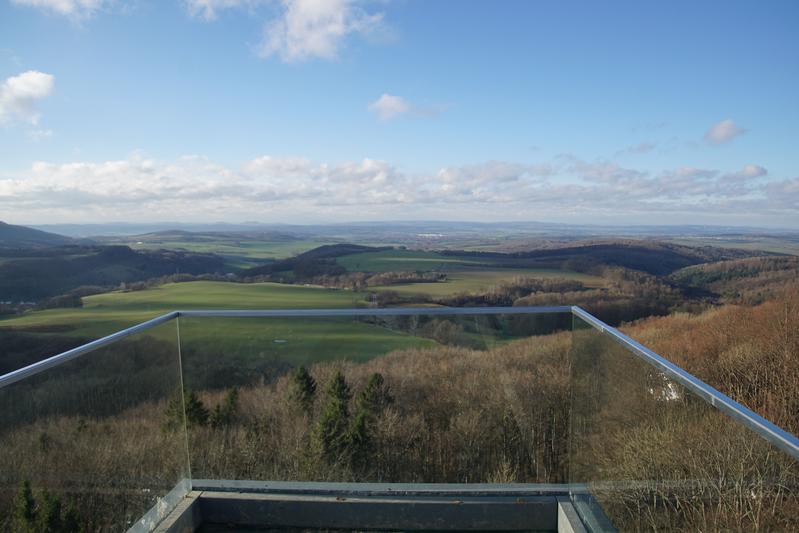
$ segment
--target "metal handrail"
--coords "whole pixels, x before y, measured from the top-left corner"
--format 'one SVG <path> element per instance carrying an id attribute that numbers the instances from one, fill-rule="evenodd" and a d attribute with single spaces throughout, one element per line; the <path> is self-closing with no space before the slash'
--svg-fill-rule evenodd
<path id="1" fill-rule="evenodd" d="M 795 436 L 779 427 L 730 398 L 680 367 L 671 362 L 614 328 L 606 324 L 578 306 L 572 306 L 573 314 L 614 340 L 645 361 L 659 370 L 714 407 L 750 429 L 763 438 L 781 449 L 795 458 L 799 459 L 799 439 Z"/>
<path id="2" fill-rule="evenodd" d="M 4 375 L 0 376 L 0 388 L 6 386 L 54 367 L 115 342 L 129 336 L 169 321 L 177 317 L 178 312 L 171 312 L 150 320 L 122 330 L 96 340 L 42 360 Z"/>

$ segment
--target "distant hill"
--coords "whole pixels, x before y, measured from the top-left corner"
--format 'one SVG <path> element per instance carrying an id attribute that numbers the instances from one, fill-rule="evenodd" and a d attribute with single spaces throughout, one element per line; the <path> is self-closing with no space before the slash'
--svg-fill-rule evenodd
<path id="1" fill-rule="evenodd" d="M 716 294 L 726 303 L 758 304 L 774 297 L 788 287 L 796 284 L 799 279 L 799 257 L 791 256 L 763 256 L 722 261 L 691 266 L 676 271 L 669 277 L 684 286 L 700 288 Z"/>
<path id="2" fill-rule="evenodd" d="M 223 259 L 215 255 L 161 250 L 155 251 L 136 251 L 124 246 L 66 246 L 31 252 L 25 256 L 0 260 L 0 301 L 35 301 L 65 293 L 81 286 L 115 287 L 122 283 L 142 281 L 161 276 L 177 274 L 194 274 L 223 273 L 225 269 Z"/>
<path id="3" fill-rule="evenodd" d="M 335 262 L 335 258 L 358 253 L 382 251 L 392 249 L 391 247 L 376 247 L 344 243 L 339 244 L 325 245 L 313 249 L 293 257 L 277 261 L 249 269 L 244 272 L 242 276 L 249 277 L 268 275 L 280 272 L 293 271 L 301 277 L 310 277 L 323 274 L 334 275 L 342 273 L 346 270 Z"/>
<path id="4" fill-rule="evenodd" d="M 30 228 L 24 226 L 8 224 L 0 221 L 0 248 L 23 248 L 38 247 L 59 246 L 69 244 L 73 241 L 71 238 L 56 234 Z"/>
<path id="5" fill-rule="evenodd" d="M 94 241 L 106 244 L 120 244 L 141 243 L 157 245 L 164 243 L 187 242 L 196 243 L 225 241 L 248 240 L 256 240 L 274 242 L 286 242 L 300 240 L 300 237 L 276 231 L 268 232 L 244 232 L 188 231 L 177 229 L 166 230 L 133 235 L 93 237 Z"/>
<path id="6" fill-rule="evenodd" d="M 718 248 L 708 246 L 700 247 L 691 247 L 651 241 L 620 240 L 608 242 L 590 242 L 579 245 L 506 254 L 491 252 L 441 251 L 445 255 L 453 255 L 480 258 L 492 258 L 507 261 L 508 266 L 570 269 L 580 271 L 585 271 L 593 266 L 606 265 L 622 267 L 660 276 L 667 275 L 679 269 L 703 263 L 742 258 L 766 254 L 762 252 L 752 252 L 741 250 Z"/>

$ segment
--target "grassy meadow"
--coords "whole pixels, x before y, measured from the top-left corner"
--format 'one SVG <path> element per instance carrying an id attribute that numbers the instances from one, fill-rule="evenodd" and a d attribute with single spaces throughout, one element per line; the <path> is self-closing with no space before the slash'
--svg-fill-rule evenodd
<path id="1" fill-rule="evenodd" d="M 368 294 L 346 290 L 276 283 L 260 283 L 244 284 L 227 282 L 197 281 L 170 284 L 138 291 L 116 291 L 84 297 L 82 308 L 55 309 L 31 312 L 21 316 L 0 320 L 0 328 L 13 328 L 46 333 L 50 332 L 90 338 L 96 338 L 144 321 L 169 311 L 184 309 L 269 309 L 292 308 L 341 308 L 354 307 L 367 300 Z M 521 277 L 574 279 L 590 287 L 599 287 L 604 283 L 601 278 L 581 273 L 548 269 L 515 269 L 501 268 L 473 259 L 422 251 L 400 250 L 384 251 L 353 254 L 341 257 L 336 260 L 350 271 L 386 272 L 391 271 L 446 271 L 447 281 L 435 283 L 410 283 L 374 287 L 369 290 L 391 290 L 407 295 L 421 294 L 436 297 L 443 297 L 459 293 L 484 291 L 501 282 Z M 197 246 L 209 246 L 204 251 L 220 252 L 215 244 L 202 242 Z M 297 245 L 296 241 L 282 244 Z M 317 244 L 301 241 L 309 246 Z"/>
<path id="2" fill-rule="evenodd" d="M 668 241 L 677 244 L 689 246 L 710 246 L 726 248 L 741 249 L 749 251 L 760 251 L 780 254 L 799 255 L 799 242 L 795 238 L 767 236 L 731 236 L 727 237 L 686 237 L 669 239 Z"/>
<path id="3" fill-rule="evenodd" d="M 168 284 L 140 291 L 128 292 L 116 291 L 85 297 L 83 308 L 56 309 L 32 312 L 19 317 L 0 320 L 0 328 L 14 328 L 32 331 L 49 332 L 96 338 L 155 317 L 170 311 L 182 309 L 268 309 L 291 308 L 342 308 L 351 307 L 364 298 L 362 294 L 349 291 L 272 283 L 243 284 L 224 282 L 197 281 L 193 282 Z"/>
<path id="4" fill-rule="evenodd" d="M 409 283 L 370 287 L 371 290 L 389 290 L 405 295 L 424 295 L 432 297 L 444 297 L 462 293 L 483 292 L 502 282 L 522 277 L 545 279 L 553 279 L 557 278 L 578 281 L 591 288 L 602 287 L 605 283 L 601 277 L 570 271 L 541 268 L 507 268 L 499 266 L 493 258 L 486 259 L 448 255 L 428 251 L 397 249 L 353 254 L 337 258 L 337 262 L 350 271 L 382 272 L 401 271 L 441 271 L 447 274 L 447 281 L 434 283 Z"/>
<path id="5" fill-rule="evenodd" d="M 60 308 L 27 312 L 22 315 L 0 319 L 0 333 L 18 334 L 64 340 L 39 350 L 41 358 L 53 355 L 69 347 L 63 344 L 73 339 L 78 344 L 102 337 L 174 310 L 209 309 L 262 309 L 349 308 L 362 306 L 371 299 L 369 292 L 391 291 L 400 293 L 413 303 L 415 295 L 438 298 L 459 294 L 484 292 L 499 283 L 521 277 L 574 279 L 590 287 L 602 286 L 602 278 L 577 273 L 547 269 L 502 268 L 492 262 L 429 252 L 398 249 L 347 255 L 336 259 L 351 272 L 446 271 L 447 281 L 432 283 L 409 283 L 369 287 L 368 292 L 307 285 L 275 283 L 241 283 L 222 281 L 197 281 L 172 283 L 136 291 L 115 291 L 83 297 L 81 308 Z M 394 350 L 430 346 L 434 334 L 412 335 L 359 320 L 334 318 L 313 320 L 289 319 L 183 319 L 181 323 L 181 338 L 185 356 L 200 353 L 205 366 L 213 366 L 208 360 L 234 357 L 243 368 L 272 363 L 276 366 L 286 363 L 293 365 L 336 359 L 363 361 Z M 175 328 L 168 326 L 151 331 L 148 335 L 167 342 L 175 342 Z M 462 341 L 480 346 L 484 341 L 481 335 L 461 331 Z M 195 251 L 220 252 L 217 243 L 195 242 Z"/>
<path id="6" fill-rule="evenodd" d="M 460 269 L 447 272 L 447 281 L 435 283 L 412 283 L 372 287 L 373 290 L 389 290 L 408 295 L 417 294 L 428 295 L 434 297 L 444 297 L 460 293 L 483 292 L 503 281 L 508 281 L 514 278 L 521 277 L 548 279 L 567 279 L 581 282 L 588 287 L 601 287 L 604 283 L 603 279 L 596 276 L 574 272 L 549 269 Z"/>
<path id="7" fill-rule="evenodd" d="M 255 367 L 307 364 L 334 359 L 361 361 L 399 349 L 431 346 L 432 341 L 358 320 L 343 318 L 324 318 L 314 319 L 292 318 L 226 319 L 185 317 L 180 320 L 181 345 L 185 362 L 209 368 L 224 367 L 240 367 L 242 372 L 251 372 Z M 12 319 L 0 320 L 0 330 L 13 330 L 40 335 L 70 336 L 85 341 L 102 337 L 173 310 L 208 309 L 346 308 L 355 306 L 365 295 L 350 291 L 271 283 L 245 284 L 202 281 L 172 284 L 135 292 L 111 292 L 84 298 L 84 308 L 37 311 Z M 169 323 L 134 336 L 130 339 L 149 337 L 176 345 L 176 328 Z M 44 358 L 55 353 L 43 353 Z"/>

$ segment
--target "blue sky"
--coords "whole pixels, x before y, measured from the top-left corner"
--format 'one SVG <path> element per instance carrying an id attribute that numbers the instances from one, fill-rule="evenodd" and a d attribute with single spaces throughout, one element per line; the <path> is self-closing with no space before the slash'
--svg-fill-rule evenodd
<path id="1" fill-rule="evenodd" d="M 190 220 L 315 222 L 384 219 L 547 220 L 578 223 L 723 224 L 799 227 L 799 2 L 609 2 L 345 0 L 0 0 L 0 219 L 19 223 Z"/>

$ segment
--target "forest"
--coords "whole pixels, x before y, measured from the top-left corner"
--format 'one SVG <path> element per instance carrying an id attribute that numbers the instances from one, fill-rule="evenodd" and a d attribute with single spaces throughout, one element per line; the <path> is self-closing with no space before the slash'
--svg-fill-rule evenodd
<path id="1" fill-rule="evenodd" d="M 560 322 L 486 320 L 478 326 L 483 336 L 475 338 L 474 321 L 431 320 L 393 324 L 436 338 L 435 347 L 395 350 L 361 363 L 340 359 L 273 371 L 253 369 L 249 379 L 216 376 L 208 383 L 201 357 L 184 361 L 184 389 L 176 388 L 178 368 L 165 341 L 146 337 L 110 351 L 100 367 L 79 361 L 59 375 L 32 385 L 29 410 L 6 394 L 0 400 L 3 416 L 1 471 L 6 479 L 24 479 L 29 482 L 2 492 L 0 503 L 10 528 L 37 530 L 48 515 L 59 531 L 106 529 L 139 516 L 153 498 L 139 489 L 166 490 L 190 467 L 194 478 L 411 482 L 590 482 L 608 517 L 623 530 L 787 530 L 796 527 L 798 471 L 794 461 L 587 327 L 563 330 Z M 729 304 L 699 312 L 648 318 L 624 326 L 624 330 L 728 395 L 790 431 L 799 429 L 796 386 L 799 381 L 799 311 L 796 287 L 755 306 Z M 488 341 L 501 330 L 512 335 L 502 342 Z M 186 458 L 183 432 L 187 430 L 190 454 Z M 532 336 L 514 334 L 526 329 Z"/>

